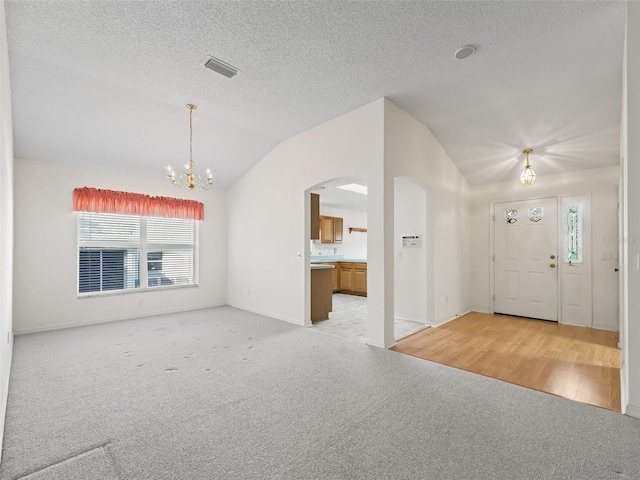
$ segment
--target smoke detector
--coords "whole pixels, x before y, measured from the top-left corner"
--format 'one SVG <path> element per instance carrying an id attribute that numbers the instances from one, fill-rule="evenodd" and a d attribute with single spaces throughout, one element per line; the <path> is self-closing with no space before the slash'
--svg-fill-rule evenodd
<path id="1" fill-rule="evenodd" d="M 207 68 L 228 78 L 234 77 L 240 70 L 221 60 L 211 56 L 207 56 L 202 64 Z"/>
<path id="2" fill-rule="evenodd" d="M 476 48 L 472 45 L 465 45 L 456 50 L 455 55 L 456 59 L 465 59 L 469 57 L 474 54 Z"/>

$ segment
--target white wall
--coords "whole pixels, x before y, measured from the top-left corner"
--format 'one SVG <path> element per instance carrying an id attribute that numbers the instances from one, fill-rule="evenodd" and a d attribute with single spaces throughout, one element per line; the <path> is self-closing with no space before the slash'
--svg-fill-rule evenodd
<path id="1" fill-rule="evenodd" d="M 594 327 L 618 330 L 618 275 L 614 270 L 618 261 L 617 192 L 619 180 L 619 167 L 608 167 L 599 169 L 587 170 L 537 178 L 533 187 L 523 187 L 517 178 L 510 182 L 478 186 L 471 188 L 471 222 L 473 237 L 473 247 L 471 280 L 474 287 L 471 294 L 472 309 L 485 312 L 490 310 L 490 208 L 490 201 L 498 202 L 559 196 L 558 197 L 591 193 L 592 220 L 591 225 L 592 234 L 593 322 Z M 603 260 L 604 253 L 610 253 L 612 258 L 608 260 Z"/>
<path id="2" fill-rule="evenodd" d="M 435 213 L 433 217 L 434 244 L 435 320 L 448 319 L 467 310 L 469 266 L 468 184 L 446 154 L 428 128 L 386 99 L 380 99 L 311 129 L 283 142 L 229 189 L 229 305 L 299 324 L 309 324 L 309 271 L 307 263 L 310 250 L 309 231 L 309 190 L 328 180 L 343 177 L 365 178 L 368 188 L 367 252 L 368 268 L 368 343 L 382 347 L 393 346 L 394 290 L 394 177 L 399 176 L 411 177 L 432 192 Z M 261 248 L 254 248 L 258 239 Z"/>
<path id="3" fill-rule="evenodd" d="M 471 253 L 471 235 L 469 197 L 470 186 L 428 128 L 388 100 L 385 100 L 385 207 L 386 235 L 385 240 L 389 253 L 390 271 L 393 271 L 395 234 L 393 218 L 394 210 L 394 178 L 399 177 L 410 177 L 427 192 L 427 217 L 425 238 L 427 261 L 427 292 L 433 291 L 432 300 L 427 303 L 427 320 L 436 324 L 440 324 L 468 311 L 470 303 L 469 288 Z"/>
<path id="4" fill-rule="evenodd" d="M 7 402 L 9 379 L 12 358 L 13 336 L 12 277 L 13 267 L 13 170 L 14 166 L 11 100 L 9 66 L 4 2 L 0 2 L 0 154 L 0 456 L 2 451 L 2 442 Z"/>
<path id="5" fill-rule="evenodd" d="M 368 212 L 378 212 L 382 203 L 383 125 L 383 100 L 378 100 L 304 132 L 281 143 L 228 190 L 229 246 L 228 301 L 230 305 L 301 325 L 309 324 L 309 275 L 308 260 L 310 252 L 309 217 L 309 190 L 330 179 L 345 177 L 365 178 L 369 189 Z M 368 286 L 370 306 L 384 296 L 379 273 L 384 258 L 381 243 L 382 222 L 374 216 L 368 218 Z M 369 308 L 370 321 L 379 323 L 382 316 L 382 308 Z M 375 343 L 383 343 L 380 337 Z"/>
<path id="6" fill-rule="evenodd" d="M 319 242 L 319 240 L 312 243 L 311 255 L 342 255 L 348 259 L 367 259 L 367 233 L 361 232 L 357 232 L 349 233 L 349 227 L 367 228 L 367 213 L 350 209 L 334 207 L 328 207 L 320 204 L 320 215 L 323 215 L 343 218 L 343 239 L 342 243 L 328 244 Z"/>
<path id="7" fill-rule="evenodd" d="M 131 318 L 226 304 L 226 192 L 221 190 L 190 192 L 174 189 L 161 174 L 144 179 L 17 159 L 15 165 L 15 188 L 14 325 L 15 332 L 20 333 Z M 77 298 L 77 242 L 76 215 L 72 210 L 72 192 L 75 187 L 92 187 L 148 194 L 197 199 L 205 204 L 205 219 L 200 226 L 200 258 L 199 287 L 81 298 Z"/>
<path id="8" fill-rule="evenodd" d="M 628 256 L 626 262 L 628 297 L 627 328 L 627 340 L 628 346 L 625 350 L 625 358 L 628 354 L 628 399 L 627 414 L 640 418 L 640 294 L 640 272 L 636 266 L 640 252 L 640 217 L 638 213 L 640 209 L 640 2 L 628 2 L 626 64 L 626 114 L 626 130 L 623 123 L 623 136 L 626 141 L 626 147 L 623 151 L 623 155 L 626 160 L 627 178 L 625 218 Z"/>
<path id="9" fill-rule="evenodd" d="M 428 244 L 433 243 L 433 238 L 426 239 L 427 221 L 432 221 L 427 216 L 427 195 L 424 189 L 407 178 L 399 177 L 395 179 L 394 192 L 394 221 L 395 275 L 394 302 L 395 318 L 423 323 L 427 323 L 427 302 L 433 292 L 427 292 L 427 249 L 432 250 Z M 420 247 L 402 247 L 402 235 L 421 236 L 421 243 Z"/>

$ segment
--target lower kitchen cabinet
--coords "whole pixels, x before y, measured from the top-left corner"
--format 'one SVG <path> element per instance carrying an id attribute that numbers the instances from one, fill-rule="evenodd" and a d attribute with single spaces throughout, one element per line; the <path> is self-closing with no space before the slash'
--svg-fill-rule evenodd
<path id="1" fill-rule="evenodd" d="M 354 264 L 353 270 L 352 285 L 354 292 L 366 296 L 367 292 L 367 271 L 366 264 Z"/>
<path id="2" fill-rule="evenodd" d="M 353 263 L 341 262 L 339 265 L 339 284 L 338 292 L 366 296 L 367 294 L 367 263 Z"/>
<path id="3" fill-rule="evenodd" d="M 340 281 L 339 290 L 342 292 L 347 293 L 352 290 L 352 284 L 353 270 L 351 266 L 353 264 L 342 263 L 340 266 Z"/>
<path id="4" fill-rule="evenodd" d="M 333 293 L 343 293 L 363 296 L 367 296 L 367 263 L 335 262 L 322 262 L 328 265 L 332 265 L 335 267 L 331 271 L 331 285 Z"/>

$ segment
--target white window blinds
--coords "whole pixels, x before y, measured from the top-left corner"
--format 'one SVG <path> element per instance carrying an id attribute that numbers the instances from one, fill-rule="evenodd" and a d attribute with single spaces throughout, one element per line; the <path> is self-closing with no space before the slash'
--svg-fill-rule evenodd
<path id="1" fill-rule="evenodd" d="M 98 292 L 138 290 L 149 288 L 197 284 L 196 258 L 197 254 L 197 224 L 195 220 L 84 212 L 78 212 L 78 294 L 89 294 Z M 147 259 L 143 263 L 140 259 Z"/>
<path id="2" fill-rule="evenodd" d="M 186 285 L 194 283 L 195 271 L 195 221 L 181 219 L 150 217 L 147 220 L 147 261 L 148 283 L 149 287 L 164 285 Z"/>

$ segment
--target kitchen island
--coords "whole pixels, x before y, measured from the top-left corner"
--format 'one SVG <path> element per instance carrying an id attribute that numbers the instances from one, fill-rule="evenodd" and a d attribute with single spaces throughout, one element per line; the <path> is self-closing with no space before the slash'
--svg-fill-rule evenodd
<path id="1" fill-rule="evenodd" d="M 311 274 L 311 322 L 314 323 L 318 321 L 329 319 L 329 314 L 332 310 L 332 296 L 333 292 L 332 285 L 332 275 L 333 265 L 315 264 L 310 264 Z"/>

